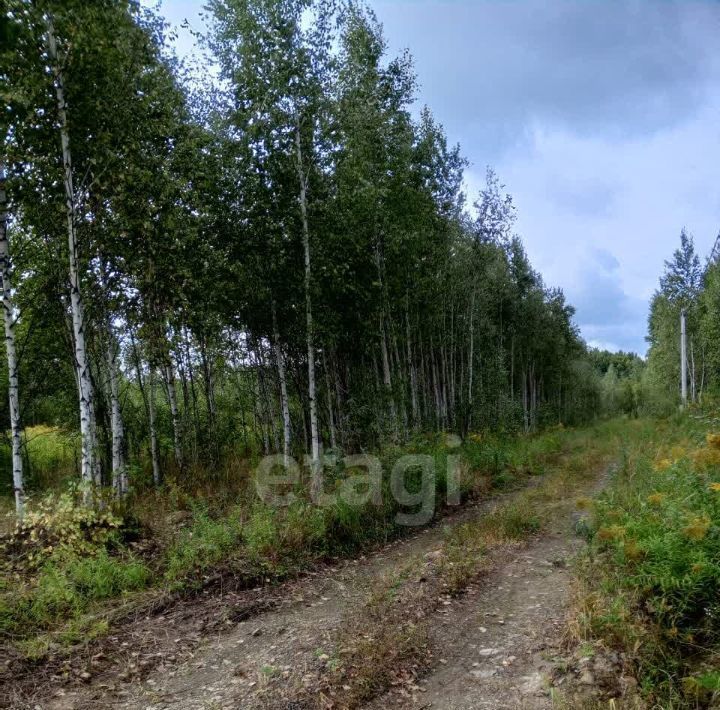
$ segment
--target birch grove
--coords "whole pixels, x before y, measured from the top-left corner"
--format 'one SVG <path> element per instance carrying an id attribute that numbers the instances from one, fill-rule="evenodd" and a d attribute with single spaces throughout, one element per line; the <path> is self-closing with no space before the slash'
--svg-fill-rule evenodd
<path id="1" fill-rule="evenodd" d="M 592 417 L 600 397 L 599 378 L 586 377 L 587 354 L 562 291 L 547 287 L 530 264 L 515 230 L 515 205 L 492 169 L 477 199 L 466 199 L 463 177 L 466 161 L 427 108 L 413 116 L 416 80 L 409 55 L 390 56 L 378 20 L 367 10 L 319 0 L 211 0 L 207 44 L 221 75 L 217 87 L 193 85 L 165 49 L 162 21 L 149 10 L 124 0 L 95 4 L 12 0 L 15 10 L 12 54 L 11 108 L 3 147 L 14 237 L 23 248 L 11 291 L 5 242 L 3 278 L 14 485 L 22 502 L 21 410 L 37 421 L 80 433 L 79 473 L 88 493 L 105 487 L 124 497 L 150 487 L 231 475 L 232 466 L 266 452 L 305 461 L 308 482 L 323 469 L 323 453 L 362 452 L 429 432 L 526 431 Z M 26 346 L 14 347 L 13 326 L 21 328 Z M 16 324 L 15 296 L 24 316 Z"/>

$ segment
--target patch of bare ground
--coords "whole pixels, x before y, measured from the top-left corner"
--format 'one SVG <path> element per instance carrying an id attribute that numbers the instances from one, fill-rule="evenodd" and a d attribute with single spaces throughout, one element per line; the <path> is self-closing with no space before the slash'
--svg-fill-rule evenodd
<path id="1" fill-rule="evenodd" d="M 442 540 L 446 528 L 477 516 L 495 501 L 513 494 L 503 494 L 452 512 L 437 524 L 388 545 L 371 554 L 329 564 L 282 584 L 242 589 L 231 576 L 219 576 L 199 594 L 186 597 L 171 595 L 153 600 L 127 614 L 108 637 L 75 649 L 71 655 L 61 656 L 36 666 L 8 658 L 0 672 L 0 706 L 20 710 L 36 707 L 70 709 L 108 707 L 149 708 L 221 708 L 226 697 L 230 708 L 245 696 L 262 698 L 264 689 L 297 665 L 298 658 L 315 665 L 347 610 L 361 604 L 375 580 Z"/>
<path id="2" fill-rule="evenodd" d="M 583 543 L 574 533 L 574 500 L 579 494 L 592 495 L 604 480 L 599 472 L 585 475 L 562 497 L 563 480 L 554 480 L 532 500 L 535 506 L 551 498 L 550 524 L 537 534 L 492 538 L 492 516 L 510 510 L 501 523 L 515 525 L 514 515 L 530 516 L 527 491 L 514 492 L 464 508 L 433 527 L 360 558 L 335 564 L 276 587 L 209 595 L 173 605 L 165 612 L 136 619 L 119 633 L 95 669 L 90 656 L 82 672 L 77 665 L 43 682 L 35 694 L 25 685 L 18 689 L 13 707 L 53 709 L 124 708 L 199 710 L 242 708 L 441 708 L 448 710 L 479 708 L 554 708 L 553 692 L 584 683 L 580 664 L 572 667 L 565 642 L 572 578 L 567 564 Z M 491 521 L 479 543 L 464 533 L 466 526 Z M 591 697 L 581 692 L 567 697 Z"/>

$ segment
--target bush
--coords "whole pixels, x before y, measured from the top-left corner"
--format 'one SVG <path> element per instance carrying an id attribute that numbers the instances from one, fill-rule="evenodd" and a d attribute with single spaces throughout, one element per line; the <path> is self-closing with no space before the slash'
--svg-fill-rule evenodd
<path id="1" fill-rule="evenodd" d="M 106 507 L 101 510 L 81 505 L 77 488 L 72 488 L 59 495 L 49 494 L 40 500 L 29 504 L 23 522 L 5 544 L 5 551 L 23 567 L 31 569 L 40 568 L 44 562 L 60 553 L 71 556 L 93 555 L 100 548 L 114 547 L 118 542 L 123 520 Z"/>

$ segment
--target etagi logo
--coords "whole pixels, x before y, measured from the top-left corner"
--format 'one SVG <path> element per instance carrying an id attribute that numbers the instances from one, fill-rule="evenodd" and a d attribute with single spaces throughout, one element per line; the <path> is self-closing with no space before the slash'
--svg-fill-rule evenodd
<path id="1" fill-rule="evenodd" d="M 402 526 L 421 526 L 427 524 L 435 514 L 437 495 L 444 495 L 447 506 L 459 505 L 461 501 L 460 481 L 462 468 L 460 454 L 449 454 L 444 468 L 438 470 L 434 457 L 424 454 L 409 454 L 399 457 L 387 472 L 378 457 L 365 454 L 342 456 L 326 455 L 316 462 L 306 455 L 303 462 L 305 471 L 309 471 L 309 487 L 310 499 L 316 506 L 327 507 L 342 503 L 349 506 L 360 507 L 370 504 L 382 506 L 389 495 L 400 507 L 395 517 L 395 524 Z M 294 457 L 277 454 L 264 457 L 257 466 L 255 479 L 258 496 L 268 505 L 275 507 L 289 506 L 298 499 L 297 490 L 303 481 L 302 468 Z M 345 475 L 339 479 L 333 477 L 333 491 L 327 491 L 328 471 L 337 471 L 339 462 Z M 457 449 L 461 442 L 458 436 L 449 435 L 445 441 L 449 449 Z"/>

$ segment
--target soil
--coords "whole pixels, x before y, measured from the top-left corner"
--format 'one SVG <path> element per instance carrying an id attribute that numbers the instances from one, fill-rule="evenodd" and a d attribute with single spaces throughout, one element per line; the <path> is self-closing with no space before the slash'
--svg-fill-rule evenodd
<path id="1" fill-rule="evenodd" d="M 334 633 L 346 615 L 363 602 L 371 586 L 413 557 L 431 555 L 439 548 L 449 527 L 484 514 L 498 498 L 461 509 L 433 527 L 360 558 L 333 564 L 283 585 L 224 593 L 216 591 L 170 605 L 168 609 L 135 619 L 108 640 L 97 658 L 89 651 L 62 667 L 35 688 L 25 681 L 6 694 L 6 707 L 58 710 L 108 708 L 203 710 L 298 707 L 290 702 L 278 706 L 276 687 L 316 677 L 318 666 L 327 661 Z M 583 544 L 573 531 L 577 515 L 570 507 L 556 518 L 553 528 L 520 547 L 502 548 L 489 570 L 460 597 L 439 606 L 430 628 L 430 670 L 420 677 L 402 681 L 366 706 L 370 708 L 440 708 L 444 710 L 552 708 L 551 687 L 577 684 L 577 673 L 567 672 L 566 624 L 571 597 L 572 575 L 568 564 Z M 603 479 L 588 482 L 588 495 L 596 492 Z"/>

